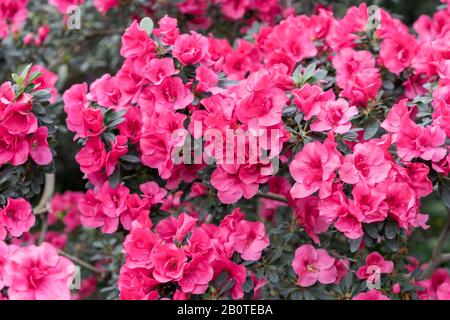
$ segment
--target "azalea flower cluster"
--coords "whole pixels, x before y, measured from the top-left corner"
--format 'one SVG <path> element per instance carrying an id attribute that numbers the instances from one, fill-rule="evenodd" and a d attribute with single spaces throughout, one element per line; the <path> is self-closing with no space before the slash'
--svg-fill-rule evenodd
<path id="1" fill-rule="evenodd" d="M 23 23 L 28 17 L 28 11 L 27 7 L 28 3 L 28 0 L 2 0 L 0 3 L 0 40 L 7 37 L 11 31 L 14 33 L 20 31 Z"/>
<path id="2" fill-rule="evenodd" d="M 255 261 L 260 259 L 262 251 L 269 246 L 269 240 L 265 232 L 264 224 L 260 222 L 252 222 L 244 219 L 244 214 L 238 208 L 229 215 L 225 216 L 219 226 L 207 223 L 199 223 L 198 219 L 191 215 L 182 212 L 177 218 L 170 217 L 159 222 L 152 232 L 152 223 L 146 214 L 133 221 L 131 230 L 124 243 L 125 263 L 121 270 L 118 284 L 121 299 L 139 299 L 143 300 L 164 298 L 163 294 L 173 294 L 173 299 L 185 299 L 191 295 L 198 295 L 205 294 L 212 282 L 222 277 L 233 281 L 233 285 L 228 290 L 220 287 L 214 289 L 223 291 L 234 299 L 241 299 L 244 295 L 243 285 L 247 277 L 245 265 L 236 263 L 236 259 L 232 259 L 234 252 L 238 254 L 243 261 Z M 218 291 L 209 291 L 212 298 Z M 259 283 L 254 276 L 251 281 Z M 176 289 L 170 285 L 177 284 Z"/>
<path id="3" fill-rule="evenodd" d="M 48 144 L 48 128 L 44 125 L 40 125 L 36 116 L 33 112 L 33 95 L 26 92 L 16 93 L 11 82 L 5 82 L 0 87 L 0 165 L 9 164 L 16 166 L 23 165 L 30 157 L 37 165 L 48 165 L 52 160 L 52 154 Z"/>

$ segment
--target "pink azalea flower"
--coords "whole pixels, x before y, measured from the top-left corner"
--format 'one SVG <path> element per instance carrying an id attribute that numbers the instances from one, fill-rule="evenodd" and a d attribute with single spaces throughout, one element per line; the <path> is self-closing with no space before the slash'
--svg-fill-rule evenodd
<path id="1" fill-rule="evenodd" d="M 182 279 L 184 270 L 187 264 L 187 258 L 183 250 L 176 247 L 176 245 L 172 243 L 167 244 L 159 244 L 154 246 L 151 252 L 150 258 L 154 267 L 153 272 L 153 276 L 159 283 L 164 283 L 175 280 L 176 281 Z"/>
<path id="2" fill-rule="evenodd" d="M 84 138 L 92 137 L 100 135 L 105 129 L 103 122 L 103 115 L 100 109 L 90 108 L 87 98 L 87 83 L 74 85 L 63 94 L 64 105 L 64 109 L 67 115 L 66 121 L 68 129 L 75 133 L 74 140 L 79 137 Z"/>
<path id="3" fill-rule="evenodd" d="M 133 99 L 133 94 L 124 89 L 124 87 L 122 79 L 116 76 L 112 76 L 108 74 L 104 74 L 101 78 L 96 80 L 90 86 L 90 92 L 89 97 L 100 105 L 106 108 L 111 108 L 116 110 L 126 106 Z"/>
<path id="4" fill-rule="evenodd" d="M 246 182 L 240 174 L 239 168 L 232 170 L 222 165 L 219 165 L 212 174 L 211 179 L 211 185 L 219 191 L 217 195 L 220 201 L 225 204 L 231 204 L 236 202 L 243 197 L 249 199 L 254 196 L 257 192 L 259 188 L 259 184 L 255 181 L 250 181 Z"/>
<path id="5" fill-rule="evenodd" d="M 180 113 L 176 113 L 172 111 L 166 111 L 160 114 L 156 112 L 150 120 L 149 118 L 146 126 L 145 124 L 140 143 L 141 153 L 141 160 L 144 165 L 157 169 L 161 178 L 166 179 L 170 177 L 174 168 L 174 163 L 172 153 L 175 148 L 183 146 L 187 134 L 187 130 L 184 130 L 184 120 L 186 119 L 186 115 Z"/>
<path id="6" fill-rule="evenodd" d="M 150 205 L 159 204 L 157 203 L 162 203 L 163 198 L 167 195 L 167 190 L 163 188 L 160 188 L 158 184 L 155 182 L 151 181 L 140 185 L 140 190 L 144 193 L 142 197 L 146 198 Z"/>
<path id="7" fill-rule="evenodd" d="M 30 148 L 29 144 L 24 135 L 13 135 L 8 132 L 5 128 L 0 125 L 0 165 L 7 163 L 11 163 L 12 165 L 17 166 L 23 164 L 27 161 Z"/>
<path id="8" fill-rule="evenodd" d="M 219 81 L 219 77 L 216 72 L 204 66 L 201 66 L 196 69 L 196 79 L 198 83 L 196 87 L 196 91 L 201 92 L 205 92 L 214 90 L 218 85 Z"/>
<path id="9" fill-rule="evenodd" d="M 292 264 L 294 271 L 298 276 L 297 285 L 304 287 L 308 287 L 313 285 L 318 281 L 323 284 L 328 284 L 336 282 L 337 272 L 335 265 L 335 259 L 330 256 L 325 249 L 316 249 L 308 243 L 297 248 Z"/>
<path id="10" fill-rule="evenodd" d="M 158 85 L 162 83 L 165 79 L 179 73 L 178 69 L 175 69 L 174 62 L 172 58 L 168 58 L 158 59 L 156 58 L 151 60 L 143 69 L 142 72 L 143 76 L 147 78 L 154 85 Z"/>
<path id="11" fill-rule="evenodd" d="M 189 232 L 196 226 L 198 219 L 191 216 L 185 213 L 181 213 L 178 217 L 179 218 L 171 217 L 160 222 L 156 227 L 156 231 L 159 237 L 166 241 L 173 242 L 174 240 L 181 243 Z"/>
<path id="12" fill-rule="evenodd" d="M 118 228 L 120 216 L 128 210 L 127 201 L 129 193 L 129 189 L 122 185 L 117 186 L 114 190 L 107 180 L 101 187 L 97 187 L 93 190 L 88 190 L 84 197 L 80 202 L 79 207 L 81 224 L 86 227 L 98 228 L 101 227 L 102 232 L 107 234 L 114 233 Z"/>
<path id="13" fill-rule="evenodd" d="M 21 26 L 28 16 L 28 12 L 27 8 L 29 1 L 27 0 L 4 0 L 0 5 L 0 39 L 8 37 L 9 29 L 13 32 L 20 31 Z"/>
<path id="14" fill-rule="evenodd" d="M 46 165 L 50 163 L 53 159 L 53 157 L 47 141 L 48 135 L 48 131 L 47 127 L 43 126 L 38 128 L 38 130 L 33 134 L 29 140 L 30 145 L 29 148 L 31 157 L 37 164 L 42 165 Z"/>
<path id="15" fill-rule="evenodd" d="M 364 50 L 356 51 L 350 48 L 347 48 L 340 51 L 339 54 L 332 59 L 333 65 L 336 69 L 336 77 L 337 85 L 343 90 L 341 94 L 343 97 L 347 98 L 354 104 L 358 106 L 365 106 L 368 100 L 375 98 L 381 86 L 381 79 L 378 70 L 375 66 L 375 60 L 370 52 Z"/>
<path id="16" fill-rule="evenodd" d="M 208 48 L 209 44 L 207 38 L 191 30 L 191 34 L 183 34 L 178 36 L 174 44 L 172 53 L 174 57 L 178 59 L 183 65 L 196 64 L 200 62 L 209 58 L 208 52 Z"/>
<path id="17" fill-rule="evenodd" d="M 75 159 L 80 166 L 80 170 L 86 175 L 93 174 L 99 171 L 104 168 L 107 156 L 105 147 L 100 137 L 93 137 L 88 139 L 84 147 L 79 151 L 75 157 Z"/>
<path id="18" fill-rule="evenodd" d="M 358 114 L 357 108 L 353 106 L 350 108 L 348 102 L 343 99 L 339 99 L 335 101 L 328 101 L 324 103 L 321 110 L 317 116 L 317 120 L 311 124 L 311 130 L 314 131 L 320 131 L 320 132 L 332 130 L 334 133 L 343 134 L 347 132 L 351 129 L 351 124 L 349 120 L 354 116 Z"/>
<path id="19" fill-rule="evenodd" d="M 255 261 L 260 259 L 263 250 L 268 247 L 270 243 L 268 238 L 265 232 L 265 228 L 263 223 L 259 222 L 250 222 L 245 220 L 239 222 L 235 230 L 230 235 L 230 240 L 233 244 L 233 249 L 240 253 L 243 260 L 250 261 Z"/>
<path id="20" fill-rule="evenodd" d="M 319 114 L 322 110 L 322 106 L 327 102 L 335 99 L 335 96 L 332 90 L 324 92 L 320 86 L 308 84 L 306 84 L 301 88 L 292 90 L 291 92 L 294 97 L 293 101 L 300 109 L 305 115 L 305 120 L 310 120 L 314 116 Z"/>
<path id="21" fill-rule="evenodd" d="M 233 286 L 230 290 L 231 296 L 234 300 L 242 299 L 244 295 L 243 285 L 246 279 L 246 271 L 244 265 L 238 265 L 233 262 L 229 260 L 217 260 L 213 262 L 214 274 L 214 278 L 216 278 L 224 272 L 226 272 L 227 276 L 227 281 L 234 280 Z"/>
<path id="22" fill-rule="evenodd" d="M 440 127 L 434 126 L 425 126 L 427 127 L 419 126 L 407 117 L 403 117 L 400 125 L 397 142 L 397 151 L 399 156 L 405 161 L 410 161 L 414 158 L 419 157 L 425 160 L 430 160 L 434 162 L 438 162 L 447 155 L 448 152 L 444 145 L 446 138 L 446 134 Z"/>
<path id="23" fill-rule="evenodd" d="M 358 239 L 363 235 L 362 222 L 364 220 L 364 216 L 358 211 L 350 211 L 347 198 L 341 190 L 336 190 L 331 195 L 331 196 L 324 199 L 320 202 L 319 207 L 320 216 L 324 218 L 329 223 L 334 223 L 336 229 L 342 232 L 348 239 Z"/>
<path id="24" fill-rule="evenodd" d="M 157 111 L 161 111 L 169 109 L 175 110 L 182 109 L 186 107 L 194 101 L 194 97 L 190 89 L 185 86 L 182 81 L 180 77 L 165 77 L 160 84 L 154 86 L 151 90 L 154 95 L 155 99 L 155 108 Z"/>
<path id="25" fill-rule="evenodd" d="M 353 189 L 352 193 L 353 197 L 353 201 L 350 202 L 350 210 L 354 216 L 364 216 L 363 223 L 370 223 L 382 221 L 387 217 L 388 213 L 388 207 L 385 201 L 386 195 L 383 191 L 378 188 L 371 187 L 367 186 L 364 182 L 359 182 Z"/>
<path id="26" fill-rule="evenodd" d="M 417 201 L 417 197 L 414 191 L 407 183 L 401 182 L 395 182 L 390 180 L 386 180 L 381 187 L 383 188 L 387 198 L 385 200 L 389 209 L 389 216 L 395 221 L 396 221 L 401 228 L 408 229 L 410 226 L 415 227 L 429 228 L 426 224 L 428 216 L 420 213 Z"/>
<path id="27" fill-rule="evenodd" d="M 146 198 L 142 198 L 137 194 L 130 194 L 127 199 L 127 210 L 120 215 L 120 221 L 124 229 L 131 230 L 132 222 L 140 217 L 140 216 L 149 215 L 150 211 L 150 207 L 149 203 Z"/>
<path id="28" fill-rule="evenodd" d="M 142 113 L 140 108 L 134 107 L 129 107 L 124 117 L 125 121 L 119 124 L 118 127 L 120 134 L 128 138 L 131 143 L 135 144 L 140 141 L 143 125 Z"/>
<path id="29" fill-rule="evenodd" d="M 4 268 L 4 283 L 9 287 L 8 292 L 9 299 L 14 300 L 70 300 L 70 285 L 75 274 L 75 266 L 71 261 L 64 257 L 60 257 L 54 247 L 48 243 L 44 243 L 40 246 L 32 246 L 18 248 L 11 253 Z"/>
<path id="30" fill-rule="evenodd" d="M 120 292 L 120 300 L 157 300 L 159 296 L 157 289 L 157 285 L 160 283 L 154 279 L 150 270 L 146 269 L 134 268 L 130 268 L 125 265 L 120 269 L 120 276 L 118 281 L 118 285 Z"/>
<path id="31" fill-rule="evenodd" d="M 124 250 L 126 253 L 126 265 L 131 268 L 149 268 L 153 266 L 152 258 L 151 260 L 150 255 L 153 248 L 158 240 L 157 236 L 149 229 L 151 228 L 141 226 L 137 223 L 133 223 L 133 226 L 130 232 L 125 239 L 124 244 Z"/>
<path id="32" fill-rule="evenodd" d="M 391 168 L 391 163 L 386 158 L 385 153 L 381 146 L 376 143 L 376 141 L 373 140 L 355 145 L 352 154 L 347 155 L 339 171 L 342 181 L 351 184 L 355 184 L 362 180 L 363 180 L 370 186 L 380 182 L 386 179 Z"/>
<path id="33" fill-rule="evenodd" d="M 391 300 L 390 298 L 383 294 L 379 291 L 375 289 L 372 289 L 367 292 L 364 293 L 364 292 L 358 294 L 353 297 L 352 300 Z"/>
<path id="34" fill-rule="evenodd" d="M 120 53 L 124 58 L 135 57 L 139 57 L 154 54 L 157 46 L 150 38 L 146 31 L 142 29 L 137 21 L 133 21 L 133 22 L 126 30 L 122 37 L 122 45 Z"/>
<path id="35" fill-rule="evenodd" d="M 371 252 L 366 258 L 366 264 L 358 269 L 356 274 L 359 279 L 367 279 L 372 277 L 375 273 L 380 274 L 384 273 L 388 274 L 392 272 L 394 268 L 394 265 L 392 261 L 385 261 L 383 257 L 377 252 Z"/>
<path id="36" fill-rule="evenodd" d="M 195 255 L 197 256 L 193 256 L 192 260 L 188 262 L 184 270 L 183 278 L 179 280 L 179 284 L 183 293 L 202 294 L 207 290 L 210 282 L 213 278 L 214 274 L 214 270 L 208 261 L 199 255 Z"/>
<path id="37" fill-rule="evenodd" d="M 410 66 L 415 55 L 416 45 L 416 41 L 415 37 L 405 32 L 398 32 L 383 40 L 380 47 L 380 58 L 381 62 L 388 70 L 397 75 L 398 75 L 406 68 Z"/>
<path id="38" fill-rule="evenodd" d="M 10 254 L 16 247 L 13 245 L 9 245 L 2 241 L 0 241 L 0 289 L 1 291 L 4 287 L 3 277 L 4 271 L 5 266 L 9 259 Z"/>
<path id="39" fill-rule="evenodd" d="M 96 193 L 96 197 L 100 202 L 102 206 L 102 210 L 105 215 L 112 218 L 120 216 L 127 208 L 127 201 L 129 193 L 129 189 L 120 183 L 116 188 L 112 188 L 109 182 L 105 182 L 101 189 L 98 189 Z"/>
<path id="40" fill-rule="evenodd" d="M 12 237 L 20 237 L 24 233 L 29 231 L 35 222 L 35 217 L 32 211 L 31 206 L 29 202 L 22 198 L 14 199 L 8 197 L 6 206 L 0 209 L 0 236 L 0 240 L 4 240 L 6 234 L 1 231 L 1 229 L 6 229 Z M 5 236 L 1 236 L 2 234 Z"/>
<path id="41" fill-rule="evenodd" d="M 306 144 L 302 150 L 295 157 L 289 166 L 289 171 L 296 182 L 291 191 L 292 198 L 304 198 L 318 191 L 321 198 L 327 196 L 331 187 L 331 183 L 335 176 L 334 171 L 340 167 L 341 161 L 337 151 L 329 145 L 323 144 L 317 141 Z"/>
<path id="42" fill-rule="evenodd" d="M 439 300 L 450 300 L 450 282 L 445 282 L 439 286 L 436 292 L 437 298 Z"/>
<path id="43" fill-rule="evenodd" d="M 110 150 L 107 155 L 105 161 L 105 171 L 108 176 L 109 176 L 113 173 L 120 158 L 128 153 L 128 140 L 125 136 L 119 135 L 118 134 L 115 138 L 114 142 L 112 142 L 110 146 Z"/>
<path id="44" fill-rule="evenodd" d="M 300 199 L 296 199 L 288 204 L 294 208 L 294 213 L 297 219 L 298 223 L 305 231 L 315 243 L 320 243 L 319 235 L 327 231 L 330 224 L 321 216 L 320 216 L 318 208 L 319 198 L 315 196 L 310 196 Z"/>
<path id="45" fill-rule="evenodd" d="M 35 116 L 32 111 L 32 96 L 27 93 L 23 93 L 18 99 L 7 105 L 0 110 L 0 126 L 2 126 L 11 134 L 16 135 L 25 134 L 29 134 L 33 133 L 37 130 L 38 126 L 37 118 Z"/>
<path id="46" fill-rule="evenodd" d="M 166 44 L 167 45 L 173 45 L 178 37 L 179 33 L 179 30 L 177 26 L 177 19 L 165 15 L 164 17 L 159 20 L 158 24 L 159 28 L 154 28 L 153 32 L 156 37 L 160 37 L 162 43 Z"/>
<path id="47" fill-rule="evenodd" d="M 242 122 L 248 124 L 250 130 L 257 130 L 260 128 L 268 127 L 277 125 L 282 122 L 281 115 L 283 107 L 287 100 L 285 93 L 281 90 L 273 86 L 270 75 L 266 72 L 261 71 L 256 73 L 251 74 L 249 78 L 240 82 L 238 90 L 239 98 L 236 109 L 237 118 Z"/>
<path id="48" fill-rule="evenodd" d="M 402 118 L 408 113 L 409 109 L 407 105 L 407 99 L 401 99 L 398 103 L 394 104 L 389 111 L 384 121 L 382 122 L 381 127 L 385 129 L 387 131 L 391 133 L 398 133 L 400 129 L 400 126 Z"/>

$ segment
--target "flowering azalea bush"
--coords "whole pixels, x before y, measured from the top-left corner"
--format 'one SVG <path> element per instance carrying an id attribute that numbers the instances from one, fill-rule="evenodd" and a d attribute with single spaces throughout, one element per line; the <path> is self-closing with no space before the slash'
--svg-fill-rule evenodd
<path id="1" fill-rule="evenodd" d="M 9 49 L 21 45 L 23 52 L 40 58 L 0 86 L 0 290 L 2 299 L 75 299 L 98 298 L 131 300 L 176 299 L 351 299 L 355 300 L 450 299 L 449 247 L 446 242 L 450 228 L 450 155 L 449 151 L 450 117 L 450 11 L 445 4 L 431 17 L 423 15 L 410 27 L 384 9 L 364 4 L 348 8 L 341 17 L 326 6 L 316 6 L 310 14 L 296 14 L 296 9 L 278 1 L 181 1 L 174 5 L 113 1 L 47 1 L 33 3 L 0 1 L 0 15 L 5 17 L 0 33 Z M 78 48 L 79 58 L 68 59 L 64 52 L 50 51 L 51 40 L 56 39 L 55 26 L 40 25 L 36 34 L 26 29 L 27 14 L 41 5 L 63 17 L 66 38 L 89 42 L 104 36 L 105 57 L 111 56 L 110 65 L 87 62 L 90 53 Z M 119 29 L 104 35 L 69 29 L 73 12 L 90 4 L 97 9 L 88 14 L 100 15 L 106 24 L 117 15 Z M 64 160 L 81 172 L 83 181 L 75 191 L 63 183 L 67 176 Z M 439 224 L 426 207 L 430 198 L 437 199 L 447 222 Z M 440 234 L 424 255 L 419 251 L 421 238 L 431 233 Z M 85 58 L 87 65 L 70 73 Z"/>

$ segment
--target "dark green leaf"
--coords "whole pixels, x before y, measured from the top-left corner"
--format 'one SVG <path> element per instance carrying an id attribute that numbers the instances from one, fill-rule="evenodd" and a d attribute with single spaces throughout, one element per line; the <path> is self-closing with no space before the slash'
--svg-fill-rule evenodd
<path id="1" fill-rule="evenodd" d="M 361 237 L 357 239 L 349 239 L 348 241 L 350 246 L 350 250 L 352 253 L 356 252 L 359 248 L 362 240 L 362 237 Z"/>
<path id="2" fill-rule="evenodd" d="M 367 121 L 364 125 L 364 138 L 365 140 L 369 140 L 374 137 L 377 133 L 380 127 L 380 122 L 379 124 L 378 120 L 373 120 L 373 119 L 369 121 Z"/>
<path id="3" fill-rule="evenodd" d="M 364 229 L 369 236 L 374 239 L 378 239 L 379 235 L 375 224 L 371 223 L 373 224 L 368 224 L 364 225 Z"/>

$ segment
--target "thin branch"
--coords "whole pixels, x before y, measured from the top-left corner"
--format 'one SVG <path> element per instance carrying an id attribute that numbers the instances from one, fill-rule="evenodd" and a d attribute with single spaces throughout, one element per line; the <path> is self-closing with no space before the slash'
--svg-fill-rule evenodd
<path id="1" fill-rule="evenodd" d="M 46 174 L 45 177 L 45 184 L 43 193 L 41 198 L 37 206 L 33 208 L 33 210 L 36 215 L 42 214 L 48 211 L 50 202 L 54 192 L 55 188 L 55 174 Z"/>
<path id="2" fill-rule="evenodd" d="M 444 253 L 446 254 L 442 254 L 440 261 L 441 259 L 441 263 L 449 262 L 450 260 L 450 253 Z"/>
<path id="3" fill-rule="evenodd" d="M 437 243 L 433 251 L 432 258 L 424 272 L 419 276 L 417 280 L 423 280 L 429 278 L 433 273 L 439 266 L 441 264 L 445 262 L 450 261 L 450 254 L 443 254 L 442 252 L 446 241 L 450 232 L 450 208 L 447 208 L 448 214 L 447 221 L 440 235 Z"/>
<path id="4" fill-rule="evenodd" d="M 264 198 L 272 200 L 274 200 L 285 203 L 288 203 L 288 199 L 285 197 L 281 195 L 269 192 L 270 193 L 266 193 L 258 192 L 256 195 L 257 197 Z"/>
<path id="5" fill-rule="evenodd" d="M 108 272 L 106 272 L 99 269 L 85 261 L 78 258 L 62 250 L 59 250 L 59 254 L 66 257 L 71 260 L 75 263 L 89 270 L 94 273 L 96 273 L 102 275 Z"/>
<path id="6" fill-rule="evenodd" d="M 42 214 L 41 225 L 41 231 L 39 235 L 38 244 L 39 245 L 40 245 L 44 242 L 46 234 L 47 234 L 48 228 L 48 217 L 46 214 Z"/>

